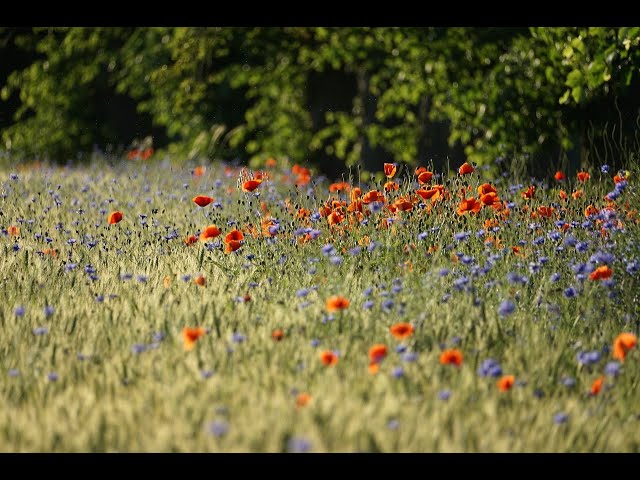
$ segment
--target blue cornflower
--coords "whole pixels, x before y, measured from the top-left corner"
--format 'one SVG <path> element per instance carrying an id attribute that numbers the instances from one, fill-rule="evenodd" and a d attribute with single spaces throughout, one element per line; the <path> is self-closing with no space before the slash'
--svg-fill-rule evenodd
<path id="1" fill-rule="evenodd" d="M 459 291 L 463 289 L 465 285 L 469 284 L 469 278 L 464 276 L 459 278 L 458 278 L 453 281 L 453 286 Z"/>
<path id="2" fill-rule="evenodd" d="M 460 232 L 454 234 L 454 239 L 459 242 L 462 241 L 464 241 L 468 239 L 470 235 L 470 232 Z"/>
<path id="3" fill-rule="evenodd" d="M 559 281 L 561 277 L 561 276 L 559 273 L 555 272 L 550 276 L 550 281 L 555 282 Z"/>
<path id="4" fill-rule="evenodd" d="M 363 307 L 365 309 L 370 309 L 375 305 L 374 301 L 370 300 L 364 302 Z"/>
<path id="5" fill-rule="evenodd" d="M 394 304 L 393 300 L 389 299 L 387 299 L 382 302 L 382 308 L 387 312 L 388 312 L 393 308 Z"/>
<path id="6" fill-rule="evenodd" d="M 477 371 L 478 375 L 482 377 L 498 377 L 502 374 L 502 370 L 499 362 L 491 358 L 487 358 L 489 359 L 484 360 L 480 366 Z"/>
<path id="7" fill-rule="evenodd" d="M 610 265 L 615 261 L 615 256 L 609 252 L 599 251 L 590 257 L 590 263 L 597 263 Z"/>
<path id="8" fill-rule="evenodd" d="M 596 350 L 588 352 L 578 352 L 576 356 L 577 360 L 579 364 L 589 366 L 597 363 L 601 360 L 601 355 L 599 351 Z"/>
<path id="9" fill-rule="evenodd" d="M 15 316 L 20 317 L 22 317 L 23 316 L 25 312 L 25 308 L 23 306 L 19 306 L 15 308 L 14 312 Z"/>
<path id="10" fill-rule="evenodd" d="M 602 173 L 606 174 L 609 173 L 610 169 L 609 165 L 605 164 L 603 164 L 600 169 Z"/>
<path id="11" fill-rule="evenodd" d="M 222 420 L 217 420 L 209 423 L 207 428 L 210 434 L 218 438 L 222 437 L 228 433 L 229 427 L 228 423 Z"/>
<path id="12" fill-rule="evenodd" d="M 528 282 L 528 278 L 525 276 L 520 275 L 517 273 L 513 272 L 509 272 L 506 276 L 509 283 L 516 284 L 525 284 Z"/>
<path id="13" fill-rule="evenodd" d="M 54 312 L 55 310 L 53 306 L 48 306 L 48 305 L 44 307 L 44 315 L 47 317 L 51 316 Z"/>
<path id="14" fill-rule="evenodd" d="M 442 401 L 448 401 L 451 395 L 451 391 L 446 389 L 438 392 L 438 398 Z"/>
<path id="15" fill-rule="evenodd" d="M 404 376 L 404 370 L 401 366 L 397 366 L 399 367 L 394 368 L 392 372 L 392 376 L 395 378 L 402 378 L 400 377 Z"/>
<path id="16" fill-rule="evenodd" d="M 610 361 L 612 362 L 608 362 L 604 369 L 605 373 L 610 376 L 614 377 L 619 375 L 620 371 L 621 365 L 619 362 L 615 361 Z"/>
<path id="17" fill-rule="evenodd" d="M 314 348 L 318 347 L 320 344 L 320 340 L 318 339 L 312 339 L 311 342 L 311 346 Z"/>
<path id="18" fill-rule="evenodd" d="M 287 448 L 289 453 L 305 453 L 309 452 L 312 448 L 312 444 L 307 439 L 300 437 L 292 437 L 287 444 Z"/>
<path id="19" fill-rule="evenodd" d="M 561 424 L 565 424 L 568 420 L 569 417 L 567 413 L 563 412 L 558 412 L 560 413 L 555 414 L 553 418 L 554 423 L 559 425 Z"/>
<path id="20" fill-rule="evenodd" d="M 400 424 L 400 422 L 396 419 L 390 419 L 387 424 L 387 428 L 390 430 L 396 430 L 399 428 Z"/>
<path id="21" fill-rule="evenodd" d="M 327 256 L 331 255 L 335 253 L 335 250 L 332 244 L 325 244 L 321 249 L 323 255 Z"/>
<path id="22" fill-rule="evenodd" d="M 428 236 L 428 232 L 425 231 L 418 234 L 417 239 L 418 237 L 418 240 L 422 241 L 426 240 Z"/>
<path id="23" fill-rule="evenodd" d="M 571 377 L 565 376 L 560 381 L 564 386 L 568 388 L 572 388 L 576 385 L 576 381 L 575 379 Z"/>
<path id="24" fill-rule="evenodd" d="M 242 343 L 246 340 L 246 336 L 238 332 L 234 332 L 234 333 L 232 336 L 232 341 L 235 343 Z"/>
<path id="25" fill-rule="evenodd" d="M 47 374 L 47 378 L 50 382 L 54 382 L 58 380 L 59 378 L 58 374 L 55 372 L 51 372 Z"/>
<path id="26" fill-rule="evenodd" d="M 576 296 L 577 294 L 575 287 L 571 286 L 570 286 L 566 289 L 565 289 L 563 293 L 566 298 L 572 298 Z"/>
<path id="27" fill-rule="evenodd" d="M 382 209 L 384 205 L 383 203 L 378 201 L 374 201 L 369 204 L 369 209 L 374 213 L 378 212 Z"/>
<path id="28" fill-rule="evenodd" d="M 632 274 L 630 275 L 636 274 L 639 270 L 640 272 L 640 263 L 636 260 L 632 260 L 627 264 L 626 269 L 627 273 Z"/>
<path id="29" fill-rule="evenodd" d="M 577 252 L 581 253 L 585 253 L 588 249 L 589 247 L 589 243 L 587 242 L 578 242 L 575 247 Z"/>
<path id="30" fill-rule="evenodd" d="M 211 370 L 203 370 L 200 372 L 202 378 L 205 379 L 211 378 L 214 374 L 215 373 Z"/>
<path id="31" fill-rule="evenodd" d="M 315 229 L 311 229 L 311 231 L 309 231 L 309 235 L 312 240 L 318 238 L 321 234 L 321 230 Z"/>
<path id="32" fill-rule="evenodd" d="M 576 238 L 570 235 L 567 235 L 565 238 L 564 243 L 566 246 L 571 247 L 575 247 L 578 242 Z"/>
<path id="33" fill-rule="evenodd" d="M 352 248 L 348 251 L 350 255 L 354 256 L 358 255 L 361 251 L 361 247 L 357 246 Z"/>
<path id="34" fill-rule="evenodd" d="M 47 334 L 49 331 L 47 327 L 37 327 L 32 330 L 33 334 L 37 336 L 41 336 Z"/>
<path id="35" fill-rule="evenodd" d="M 475 259 L 472 257 L 467 255 L 463 255 L 460 259 L 461 263 L 465 264 L 466 265 L 470 265 L 475 262 Z"/>
<path id="36" fill-rule="evenodd" d="M 414 352 L 407 352 L 401 355 L 401 360 L 405 362 L 412 363 L 418 360 L 418 353 Z"/>
<path id="37" fill-rule="evenodd" d="M 19 376 L 20 375 L 20 371 L 19 370 L 14 368 L 9 370 L 8 373 L 9 376 L 14 378 Z"/>
<path id="38" fill-rule="evenodd" d="M 448 275 L 450 272 L 450 270 L 446 268 L 441 268 L 439 271 L 439 276 L 443 277 Z"/>
<path id="39" fill-rule="evenodd" d="M 330 263 L 333 265 L 340 265 L 343 263 L 343 259 L 341 256 L 335 255 L 329 258 Z"/>
<path id="40" fill-rule="evenodd" d="M 138 282 L 142 283 L 146 283 L 148 280 L 148 276 L 143 275 L 139 275 L 136 277 Z"/>
<path id="41" fill-rule="evenodd" d="M 363 292 L 363 296 L 368 297 L 373 293 L 373 287 L 367 287 Z"/>
<path id="42" fill-rule="evenodd" d="M 548 233 L 547 236 L 550 240 L 557 241 L 561 239 L 562 237 L 562 236 L 559 232 L 554 230 Z"/>

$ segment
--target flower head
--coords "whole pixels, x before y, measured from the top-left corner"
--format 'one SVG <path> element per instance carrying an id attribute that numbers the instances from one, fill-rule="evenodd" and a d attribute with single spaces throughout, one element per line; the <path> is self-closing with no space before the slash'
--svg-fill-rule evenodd
<path id="1" fill-rule="evenodd" d="M 350 303 L 349 300 L 344 297 L 340 296 L 333 296 L 328 298 L 326 302 L 326 307 L 327 311 L 332 312 L 343 310 L 349 307 Z"/>
<path id="2" fill-rule="evenodd" d="M 196 343 L 199 338 L 207 333 L 205 328 L 201 327 L 185 327 L 182 332 L 184 347 L 185 351 L 190 351 L 194 348 Z"/>
<path id="3" fill-rule="evenodd" d="M 123 218 L 123 216 L 122 212 L 118 211 L 114 211 L 108 216 L 108 220 L 109 224 L 116 224 L 120 222 Z"/>
<path id="4" fill-rule="evenodd" d="M 393 336 L 397 339 L 404 339 L 410 337 L 414 332 L 414 328 L 412 324 L 405 322 L 401 322 L 395 324 L 390 327 L 390 331 Z"/>
<path id="5" fill-rule="evenodd" d="M 456 349 L 447 349 L 441 353 L 439 360 L 440 364 L 445 365 L 453 365 L 458 367 L 462 364 L 463 360 L 463 355 L 461 351 Z"/>
<path id="6" fill-rule="evenodd" d="M 615 338 L 613 346 L 613 358 L 622 362 L 624 362 L 626 356 L 629 350 L 635 347 L 637 343 L 637 336 L 632 333 L 621 333 Z"/>
<path id="7" fill-rule="evenodd" d="M 511 389 L 515 382 L 515 377 L 512 375 L 505 375 L 497 381 L 497 385 L 500 391 L 505 392 Z"/>
<path id="8" fill-rule="evenodd" d="M 204 207 L 208 205 L 214 201 L 214 198 L 208 196 L 200 195 L 193 198 L 192 201 L 201 207 Z"/>

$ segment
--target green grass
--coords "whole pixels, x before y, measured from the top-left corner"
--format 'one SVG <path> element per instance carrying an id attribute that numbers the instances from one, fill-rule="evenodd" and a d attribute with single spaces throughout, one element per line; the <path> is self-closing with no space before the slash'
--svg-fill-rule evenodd
<path id="1" fill-rule="evenodd" d="M 259 187 L 260 198 L 237 190 L 237 171 L 226 177 L 221 166 L 211 166 L 201 179 L 192 178 L 190 167 L 130 163 L 113 166 L 98 160 L 87 167 L 20 170 L 18 180 L 9 179 L 10 170 L 1 171 L 0 227 L 20 226 L 20 237 L 0 236 L 0 451 L 232 451 L 273 452 L 293 450 L 292 438 L 306 439 L 314 452 L 394 451 L 524 451 L 640 451 L 640 351 L 631 350 L 617 377 L 608 376 L 599 396 L 588 395 L 592 382 L 604 372 L 615 336 L 624 331 L 639 333 L 639 275 L 625 271 L 631 262 L 640 259 L 638 223 L 626 218 L 625 205 L 638 209 L 637 166 L 633 164 L 626 191 L 617 199 L 625 229 L 602 238 L 599 228 L 573 227 L 556 242 L 547 237 L 555 220 L 532 221 L 520 195 L 530 181 L 510 179 L 497 183 L 500 199 L 514 201 L 509 224 L 501 224 L 502 252 L 474 235 L 494 213 L 486 207 L 474 218 L 458 218 L 456 192 L 463 182 L 452 177 L 453 200 L 427 213 L 416 205 L 389 230 L 375 228 L 384 211 L 370 215 L 369 225 L 358 225 L 339 235 L 331 232 L 324 217 L 311 225 L 322 232 L 319 238 L 303 245 L 292 244 L 293 231 L 301 226 L 284 204 L 315 209 L 328 197 L 328 182 L 315 186 L 315 199 L 306 186 L 295 188 L 280 169 Z M 261 225 L 255 213 L 263 199 L 282 227 L 275 243 L 249 237 L 237 253 L 225 254 L 221 246 L 210 250 L 201 242 L 188 247 L 182 240 L 212 222 L 228 233 L 227 220 Z M 593 168 L 582 199 L 569 200 L 564 218 L 582 223 L 587 204 L 603 207 L 602 195 L 614 189 L 612 179 Z M 598 250 L 612 252 L 615 286 L 575 278 L 572 265 L 587 261 Z M 518 382 L 509 392 L 500 392 L 493 377 L 480 377 L 476 371 L 485 358 L 498 359 L 504 374 L 514 374 Z M 368 348 L 378 342 L 390 350 L 377 375 L 368 373 Z M 202 326 L 210 330 L 190 352 L 184 351 L 181 334 L 184 326 Z M 350 299 L 350 307 L 327 321 L 325 300 L 336 293 Z M 480 268 L 495 254 L 493 268 L 474 276 L 469 265 L 450 260 L 455 251 L 473 257 Z M 461 368 L 438 364 L 442 347 L 461 349 L 465 358 Z M 389 327 L 400 320 L 414 324 L 415 335 L 402 342 L 390 336 Z M 557 202 L 557 185 L 538 190 L 533 207 Z M 593 366 L 580 366 L 577 352 L 599 350 L 603 358 Z M 339 364 L 324 368 L 318 354 L 324 350 L 340 350 Z M 353 256 L 342 252 L 355 246 L 366 235 L 378 246 Z M 582 254 L 569 245 L 556 252 L 567 234 L 590 244 Z M 199 208 L 190 199 L 199 194 L 211 195 L 223 206 Z M 334 266 L 320 249 L 330 242 L 344 261 Z M 502 319 L 497 312 L 501 300 L 513 300 L 516 312 Z M 529 277 L 526 284 L 511 285 L 505 276 L 512 271 Z M 212 421 L 227 422 L 227 434 L 214 436 L 209 427 Z M 123 222 L 109 226 L 106 216 L 115 209 L 124 212 Z M 408 363 L 394 349 L 401 343 L 418 358 Z M 180 278 L 201 273 L 208 279 L 205 288 Z M 310 393 L 312 402 L 297 409 L 295 391 Z M 134 344 L 152 345 L 157 331 L 166 336 L 141 354 L 133 351 Z M 411 188 L 409 172 L 399 172 L 402 193 Z M 527 270 L 541 255 L 549 258 L 536 274 Z M 468 181 L 474 193 L 483 173 L 478 169 Z M 524 239 L 523 256 L 515 256 L 509 248 Z M 452 284 L 463 275 L 470 281 L 460 292 Z M 566 424 L 554 424 L 555 413 L 568 413 Z M 454 233 L 471 231 L 468 241 L 456 242 Z M 286 331 L 281 342 L 270 339 L 275 328 Z M 580 292 L 572 299 L 562 293 L 572 284 Z M 58 249 L 57 258 L 37 253 L 48 247 Z M 92 264 L 99 279 L 91 280 L 84 268 Z M 573 389 L 562 384 L 564 376 L 576 379 Z M 241 344 L 233 341 L 234 331 L 247 337 Z M 438 398 L 442 389 L 452 392 L 447 401 Z M 381 304 L 389 298 L 395 303 L 387 312 Z M 310 290 L 305 299 L 295 295 L 303 287 Z M 397 379 L 392 372 L 401 365 L 405 374 Z M 37 327 L 49 328 L 44 336 L 32 333 Z M 542 235 L 547 241 L 535 247 L 531 242 Z M 542 225 L 538 232 L 527 229 L 535 221 Z M 562 274 L 558 283 L 550 280 L 554 271 Z M 370 299 L 376 303 L 369 311 L 362 306 Z M 430 245 L 439 245 L 436 253 L 426 254 Z M 47 380 L 50 371 L 58 374 L 58 381 Z M 14 314 L 17 306 L 24 306 L 24 316 Z M 362 294 L 367 287 L 374 287 L 370 298 Z M 417 247 L 405 254 L 404 246 L 413 243 Z M 509 194 L 509 184 L 524 185 Z M 426 241 L 416 238 L 423 231 L 429 232 Z M 46 304 L 56 310 L 46 318 Z M 447 277 L 438 274 L 445 267 L 451 271 Z M 394 279 L 403 289 L 393 293 Z M 250 302 L 236 301 L 248 293 Z M 147 215 L 145 226 L 137 215 Z"/>

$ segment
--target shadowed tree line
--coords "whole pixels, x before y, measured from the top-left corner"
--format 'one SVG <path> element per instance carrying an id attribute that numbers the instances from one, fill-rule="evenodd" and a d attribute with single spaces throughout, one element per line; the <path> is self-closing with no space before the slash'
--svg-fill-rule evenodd
<path id="1" fill-rule="evenodd" d="M 117 154 L 145 136 L 153 136 L 154 146 L 184 160 L 208 158 L 236 159 L 257 166 L 271 156 L 313 163 L 332 176 L 355 164 L 377 171 L 383 162 L 432 163 L 438 169 L 467 160 L 487 165 L 498 157 L 525 162 L 531 173 L 545 173 L 556 164 L 576 167 L 595 159 L 618 165 L 625 151 L 635 146 L 640 100 L 640 27 L 466 28 L 209 27 L 1 28 L 0 33 L 0 115 L 1 147 L 19 157 L 44 156 L 63 163 L 97 147 Z"/>

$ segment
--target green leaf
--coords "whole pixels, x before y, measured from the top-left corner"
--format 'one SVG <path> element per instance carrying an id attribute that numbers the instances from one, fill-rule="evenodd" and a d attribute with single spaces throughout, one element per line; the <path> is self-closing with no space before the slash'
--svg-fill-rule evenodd
<path id="1" fill-rule="evenodd" d="M 565 84 L 566 85 L 570 87 L 574 87 L 580 84 L 583 80 L 583 75 L 581 71 L 576 69 L 573 69 L 567 76 L 567 78 Z"/>
<path id="2" fill-rule="evenodd" d="M 576 103 L 580 103 L 580 102 L 583 97 L 583 90 L 582 86 L 577 86 L 572 89 L 571 94 L 572 97 Z"/>

